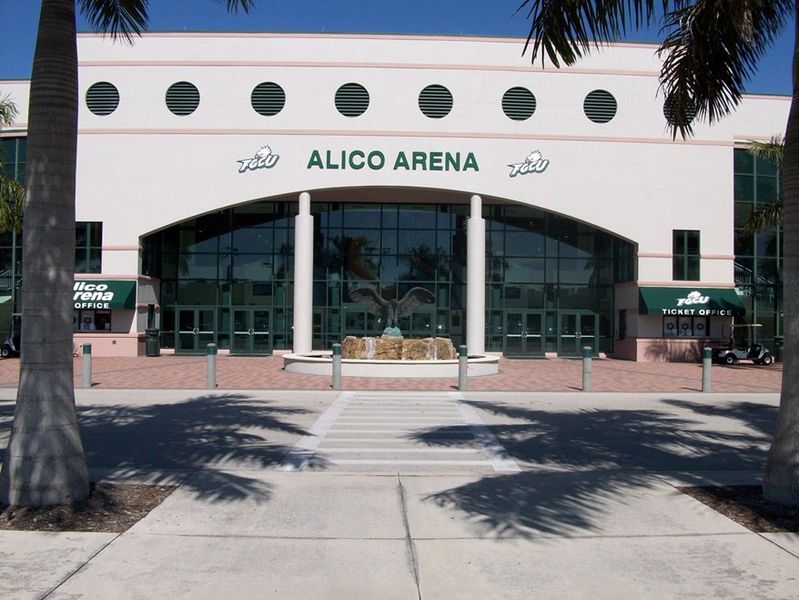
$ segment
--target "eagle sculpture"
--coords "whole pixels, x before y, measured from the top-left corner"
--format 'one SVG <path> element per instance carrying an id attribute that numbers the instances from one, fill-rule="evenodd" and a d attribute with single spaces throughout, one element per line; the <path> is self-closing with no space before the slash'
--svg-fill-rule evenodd
<path id="1" fill-rule="evenodd" d="M 436 297 L 429 291 L 421 287 L 413 287 L 399 300 L 387 300 L 383 298 L 373 288 L 360 288 L 350 291 L 351 300 L 365 305 L 368 312 L 384 319 L 387 328 L 397 327 L 399 319 L 409 315 L 419 306 L 424 303 L 432 303 Z"/>

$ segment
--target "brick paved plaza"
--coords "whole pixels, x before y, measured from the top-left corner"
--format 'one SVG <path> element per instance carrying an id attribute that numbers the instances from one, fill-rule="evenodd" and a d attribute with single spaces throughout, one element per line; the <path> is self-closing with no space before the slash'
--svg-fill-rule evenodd
<path id="1" fill-rule="evenodd" d="M 181 389 L 202 388 L 206 386 L 206 356 L 193 356 L 164 354 L 158 357 L 112 358 L 93 358 L 93 379 L 94 387 L 117 388 L 170 388 Z M 701 391 L 701 365 L 697 363 L 640 363 L 608 359 L 594 359 L 592 391 L 631 392 L 638 391 L 671 392 Z M 554 358 L 535 360 L 506 359 L 502 358 L 498 375 L 473 378 L 469 379 L 469 389 L 475 391 L 548 391 L 569 392 L 581 389 L 582 366 L 580 360 Z M 223 389 L 258 389 L 323 390 L 330 389 L 331 377 L 295 374 L 284 372 L 282 355 L 253 357 L 231 356 L 222 353 L 218 357 L 218 388 Z M 742 363 L 734 366 L 712 365 L 712 392 L 779 392 L 781 387 L 782 364 L 763 367 Z M 457 385 L 457 379 L 417 379 L 344 377 L 343 388 L 353 390 L 449 390 Z M 18 383 L 19 359 L 0 360 L 0 387 L 14 387 Z M 75 358 L 75 382 L 78 387 L 81 381 L 81 358 Z"/>

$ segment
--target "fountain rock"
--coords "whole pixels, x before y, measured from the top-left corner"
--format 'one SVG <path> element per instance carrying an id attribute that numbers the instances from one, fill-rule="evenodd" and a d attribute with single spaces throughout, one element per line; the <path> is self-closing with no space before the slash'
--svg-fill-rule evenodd
<path id="1" fill-rule="evenodd" d="M 450 339 L 446 338 L 403 338 L 387 336 L 379 337 L 363 337 L 347 336 L 342 343 L 342 359 L 392 360 L 449 360 L 456 359 L 458 355 Z"/>

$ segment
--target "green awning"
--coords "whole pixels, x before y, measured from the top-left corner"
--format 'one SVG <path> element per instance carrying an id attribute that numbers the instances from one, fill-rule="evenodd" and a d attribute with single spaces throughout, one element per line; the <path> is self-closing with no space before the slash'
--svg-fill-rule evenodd
<path id="1" fill-rule="evenodd" d="M 73 305 L 75 309 L 134 309 L 136 296 L 136 281 L 112 280 L 83 280 L 74 282 L 73 291 Z"/>
<path id="2" fill-rule="evenodd" d="M 745 316 L 745 309 L 733 288 L 720 289 L 715 288 L 641 287 L 639 291 L 639 314 L 654 314 L 668 316 Z"/>

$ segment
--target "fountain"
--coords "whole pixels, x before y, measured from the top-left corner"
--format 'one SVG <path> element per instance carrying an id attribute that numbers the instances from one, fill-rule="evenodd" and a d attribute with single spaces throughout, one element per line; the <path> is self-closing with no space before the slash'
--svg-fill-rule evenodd
<path id="1" fill-rule="evenodd" d="M 385 300 L 372 288 L 359 288 L 350 293 L 351 298 L 365 305 L 370 313 L 377 315 L 387 326 L 380 337 L 365 337 L 347 336 L 342 342 L 342 375 L 366 377 L 408 377 L 413 378 L 458 377 L 458 354 L 450 339 L 437 337 L 421 338 L 404 338 L 397 325 L 400 318 L 410 315 L 420 304 L 433 302 L 434 296 L 427 289 L 416 287 L 408 291 L 401 300 Z M 284 354 L 284 369 L 289 372 L 324 375 L 331 374 L 332 353 L 328 350 L 303 354 Z M 485 355 L 469 355 L 468 360 L 469 376 L 489 375 L 498 373 L 498 357 Z"/>

